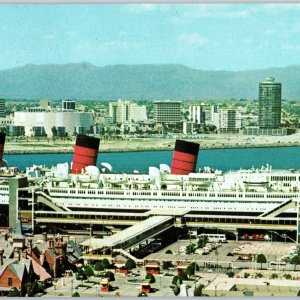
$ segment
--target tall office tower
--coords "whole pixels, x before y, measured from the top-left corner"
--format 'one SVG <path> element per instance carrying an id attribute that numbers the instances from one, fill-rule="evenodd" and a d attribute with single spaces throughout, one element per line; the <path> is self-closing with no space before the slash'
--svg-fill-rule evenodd
<path id="1" fill-rule="evenodd" d="M 111 117 L 113 121 L 113 123 L 123 124 L 124 123 L 129 123 L 132 121 L 136 122 L 140 121 L 144 121 L 147 120 L 146 110 L 146 106 L 145 105 L 141 106 L 135 103 L 131 103 L 130 101 L 125 101 L 120 99 L 117 101 L 113 102 L 109 102 L 109 117 Z"/>
<path id="2" fill-rule="evenodd" d="M 118 101 L 113 102 L 109 102 L 109 116 L 112 117 L 113 121 L 113 123 L 122 124 L 128 121 L 129 121 L 129 108 L 130 102 L 119 99 Z"/>
<path id="3" fill-rule="evenodd" d="M 154 120 L 158 123 L 177 123 L 181 122 L 181 101 L 175 101 L 166 100 L 162 101 L 155 101 L 153 105 L 153 110 Z"/>
<path id="4" fill-rule="evenodd" d="M 239 110 L 233 109 L 220 109 L 219 112 L 219 132 L 222 133 L 238 133 L 241 128 L 241 114 Z"/>
<path id="5" fill-rule="evenodd" d="M 205 121 L 205 114 L 204 110 L 205 106 L 203 105 L 190 105 L 189 108 L 189 120 L 193 123 L 199 124 L 203 124 Z"/>
<path id="6" fill-rule="evenodd" d="M 275 82 L 275 78 L 269 77 L 264 81 L 259 83 L 259 117 L 258 122 L 259 128 L 264 129 L 276 129 L 280 127 L 281 115 L 281 83 Z"/>
<path id="7" fill-rule="evenodd" d="M 62 102 L 62 106 L 63 110 L 75 110 L 76 101 L 72 100 L 63 100 Z"/>
<path id="8" fill-rule="evenodd" d="M 6 117 L 5 104 L 5 99 L 0 99 L 0 116 L 1 118 L 5 118 Z"/>

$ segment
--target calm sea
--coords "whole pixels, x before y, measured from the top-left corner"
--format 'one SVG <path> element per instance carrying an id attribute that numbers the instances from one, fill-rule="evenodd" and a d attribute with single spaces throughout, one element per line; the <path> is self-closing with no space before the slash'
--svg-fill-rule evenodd
<path id="1" fill-rule="evenodd" d="M 280 147 L 276 148 L 260 148 L 232 149 L 200 150 L 198 159 L 197 168 L 202 168 L 205 166 L 209 166 L 215 169 L 219 169 L 225 171 L 252 167 L 259 168 L 263 165 L 270 164 L 274 168 L 288 168 L 300 169 L 300 147 Z M 143 152 L 99 153 L 97 163 L 98 167 L 102 162 L 106 162 L 112 165 L 114 172 L 132 172 L 137 169 L 140 173 L 147 172 L 149 166 L 159 167 L 159 164 L 166 164 L 171 165 L 173 151 L 147 151 Z M 58 163 L 71 162 L 74 154 L 41 154 L 23 155 L 20 154 L 16 155 L 5 155 L 4 158 L 8 162 L 9 166 L 15 166 L 24 171 L 27 166 L 38 165 L 43 165 L 50 167 Z"/>

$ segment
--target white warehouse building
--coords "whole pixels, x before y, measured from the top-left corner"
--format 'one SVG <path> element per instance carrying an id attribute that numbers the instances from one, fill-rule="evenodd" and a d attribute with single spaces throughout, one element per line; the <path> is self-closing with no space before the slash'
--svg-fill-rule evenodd
<path id="1" fill-rule="evenodd" d="M 14 117 L 13 126 L 23 126 L 24 128 L 25 136 L 37 136 L 46 135 L 49 137 L 53 137 L 54 126 L 58 135 L 64 135 L 68 134 L 70 136 L 75 133 L 80 134 L 90 133 L 91 128 L 93 125 L 93 114 L 89 112 L 63 111 L 43 111 L 37 112 L 28 111 L 24 112 L 15 112 Z"/>

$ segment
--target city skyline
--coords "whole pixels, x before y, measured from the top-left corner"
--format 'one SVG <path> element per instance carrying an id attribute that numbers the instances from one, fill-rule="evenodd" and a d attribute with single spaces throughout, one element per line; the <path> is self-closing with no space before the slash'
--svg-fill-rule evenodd
<path id="1" fill-rule="evenodd" d="M 57 64 L 76 63 L 85 61 L 100 66 L 119 64 L 182 64 L 195 69 L 236 71 L 300 65 L 300 41 L 299 37 L 300 27 L 300 4 L 272 4 L 132 4 L 96 5 L 92 4 L 60 5 L 0 5 L 1 26 L 0 37 L 2 42 L 0 62 L 0 70 L 18 67 L 28 64 Z"/>

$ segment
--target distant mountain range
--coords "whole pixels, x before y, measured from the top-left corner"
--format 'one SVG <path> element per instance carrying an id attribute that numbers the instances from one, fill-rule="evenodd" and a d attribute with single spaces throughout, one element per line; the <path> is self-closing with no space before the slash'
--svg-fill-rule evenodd
<path id="1" fill-rule="evenodd" d="M 165 99 L 189 100 L 196 99 L 226 99 L 235 98 L 258 99 L 258 83 L 271 76 L 282 83 L 282 95 L 284 99 L 296 100 L 300 99 L 300 66 L 296 66 L 280 68 L 273 68 L 238 72 L 197 70 L 181 65 L 114 65 L 102 67 L 98 67 L 88 63 L 58 65 L 54 64 L 46 65 L 37 65 L 29 64 L 21 67 L 0 71 L 0 98 L 13 99 L 57 99 L 100 100 L 131 99 L 135 100 L 146 99 L 152 100 Z"/>

